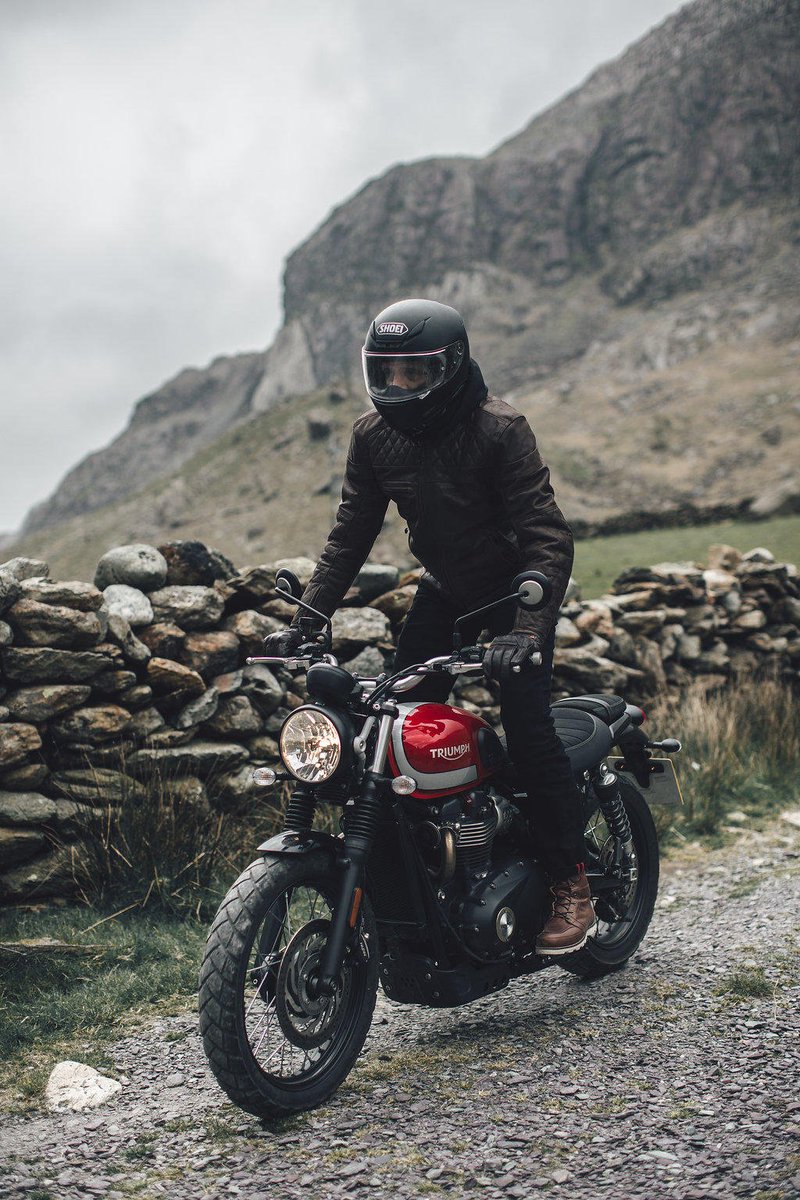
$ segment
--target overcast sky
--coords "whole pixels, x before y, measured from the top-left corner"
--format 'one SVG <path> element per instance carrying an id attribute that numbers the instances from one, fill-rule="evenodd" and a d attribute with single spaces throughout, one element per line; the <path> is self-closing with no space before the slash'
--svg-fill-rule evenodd
<path id="1" fill-rule="evenodd" d="M 267 347 L 280 323 L 282 262 L 335 205 L 396 162 L 443 154 L 484 154 L 681 5 L 677 0 L 394 0 L 317 0 L 0 0 L 0 385 L 2 389 L 0 531 L 15 529 L 30 506 L 45 497 L 70 467 L 123 429 L 135 401 L 187 365 L 203 365 L 219 354 Z"/>

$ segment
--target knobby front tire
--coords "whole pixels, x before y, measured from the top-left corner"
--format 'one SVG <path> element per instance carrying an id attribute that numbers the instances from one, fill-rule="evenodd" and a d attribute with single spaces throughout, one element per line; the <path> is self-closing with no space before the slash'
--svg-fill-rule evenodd
<path id="1" fill-rule="evenodd" d="M 275 1117 L 316 1107 L 331 1096 L 351 1070 L 366 1039 L 374 1009 L 378 980 L 378 945 L 374 918 L 366 895 L 360 911 L 358 947 L 346 959 L 334 998 L 318 1000 L 305 986 L 319 959 L 336 898 L 338 878 L 326 853 L 311 853 L 301 857 L 259 858 L 239 876 L 224 900 L 210 930 L 200 976 L 199 996 L 200 1030 L 210 1067 L 222 1089 L 237 1106 L 260 1117 Z"/>

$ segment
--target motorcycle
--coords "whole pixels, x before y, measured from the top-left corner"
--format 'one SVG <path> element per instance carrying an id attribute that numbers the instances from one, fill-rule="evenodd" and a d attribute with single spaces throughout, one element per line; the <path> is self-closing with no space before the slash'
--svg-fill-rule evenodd
<path id="1" fill-rule="evenodd" d="M 511 594 L 459 620 L 451 653 L 389 675 L 362 679 L 339 666 L 332 654 L 332 621 L 302 602 L 297 578 L 284 569 L 276 575 L 276 594 L 299 605 L 304 642 L 292 657 L 247 659 L 305 672 L 309 700 L 286 716 L 279 738 L 283 772 L 258 768 L 254 782 L 269 785 L 289 778 L 294 785 L 285 815 L 285 831 L 258 846 L 259 857 L 234 882 L 211 925 L 200 976 L 200 1029 L 209 1064 L 222 1089 L 237 1106 L 255 1115 L 272 1117 L 313 1108 L 328 1099 L 350 1072 L 366 1040 L 380 984 L 392 1001 L 436 1007 L 458 1006 L 503 989 L 512 979 L 555 965 L 589 979 L 621 968 L 638 947 L 651 921 L 658 885 L 660 850 L 646 793 L 677 801 L 680 792 L 671 759 L 653 758 L 651 751 L 677 752 L 678 740 L 649 741 L 642 731 L 643 710 L 615 695 L 584 695 L 558 700 L 551 709 L 578 784 L 585 812 L 585 864 L 598 924 L 583 948 L 556 958 L 536 955 L 536 937 L 549 915 L 550 886 L 536 855 L 535 834 L 522 815 L 525 800 L 500 737 L 485 720 L 456 706 L 404 699 L 425 676 L 444 671 L 453 677 L 482 671 L 483 645 L 462 646 L 459 625 L 512 600 L 533 611 L 546 604 L 552 589 L 543 574 L 526 570 L 513 581 Z M 320 804 L 341 808 L 339 836 L 313 827 Z"/>

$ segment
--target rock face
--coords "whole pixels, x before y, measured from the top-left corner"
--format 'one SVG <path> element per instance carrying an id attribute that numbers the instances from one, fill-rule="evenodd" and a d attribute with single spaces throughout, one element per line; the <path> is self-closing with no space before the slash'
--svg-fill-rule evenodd
<path id="1" fill-rule="evenodd" d="M 272 597 L 276 563 L 253 566 L 214 584 L 175 584 L 150 591 L 154 620 L 133 632 L 124 616 L 110 614 L 106 638 L 87 650 L 58 648 L 65 628 L 90 619 L 102 626 L 105 608 L 90 611 L 100 593 L 89 585 L 22 579 L 0 564 L 0 574 L 20 589 L 8 611 L 15 639 L 23 627 L 16 614 L 22 606 L 34 606 L 36 628 L 51 631 L 55 645 L 4 645 L 0 664 L 0 903 L 74 893 L 91 879 L 90 828 L 108 810 L 141 803 L 155 786 L 178 803 L 190 803 L 210 813 L 239 812 L 248 804 L 253 764 L 277 764 L 277 738 L 288 713 L 308 699 L 304 676 L 245 661 L 265 635 L 294 613 L 292 607 Z M 635 704 L 698 680 L 711 689 L 767 669 L 795 685 L 800 678 L 800 578 L 794 565 L 780 563 L 762 546 L 743 556 L 727 545 L 711 547 L 708 565 L 669 562 L 623 572 L 607 595 L 583 602 L 573 586 L 559 614 L 553 693 L 616 692 Z M 416 593 L 419 574 L 377 564 L 365 570 L 333 622 L 335 654 L 352 673 L 373 677 L 391 668 L 397 637 Z M 499 722 L 498 688 L 464 676 L 455 688 L 468 709 L 495 725 Z M 105 593 L 132 588 L 129 584 L 108 584 Z M 294 563 L 307 578 L 313 563 Z M 206 561 L 200 551 L 192 551 L 192 562 Z"/>
<path id="2" fill-rule="evenodd" d="M 394 167 L 339 207 L 288 259 L 285 275 L 285 324 L 267 352 L 215 360 L 206 370 L 187 370 L 138 404 L 128 429 L 105 450 L 84 460 L 26 520 L 26 534 L 102 507 L 169 473 L 224 432 L 289 396 L 305 395 L 353 380 L 359 366 L 352 353 L 370 318 L 393 297 L 428 294 L 456 305 L 467 318 L 471 340 L 495 390 L 514 389 L 523 410 L 544 415 L 566 402 L 575 418 L 554 445 L 558 480 L 568 489 L 571 517 L 590 520 L 589 498 L 614 495 L 613 511 L 631 515 L 645 490 L 618 478 L 597 453 L 598 434 L 634 403 L 651 428 L 636 449 L 659 473 L 652 511 L 683 504 L 730 502 L 732 472 L 744 507 L 774 481 L 797 447 L 796 394 L 777 387 L 774 410 L 752 434 L 766 468 L 750 485 L 720 449 L 705 468 L 687 461 L 679 493 L 660 460 L 681 436 L 660 419 L 666 410 L 659 373 L 689 358 L 765 336 L 786 342 L 797 319 L 797 246 L 791 202 L 798 189 L 800 81 L 795 0 L 699 0 L 686 6 L 483 159 L 439 158 Z M 309 478 L 330 478 L 330 441 L 336 434 L 336 404 L 330 399 L 322 411 L 317 396 L 302 423 Z M 191 483 L 181 477 L 161 508 L 174 519 L 176 495 L 192 508 Z M 613 379 L 613 404 L 598 405 L 597 374 Z M 593 421 L 579 447 L 574 445 L 574 429 Z M 587 378 L 591 393 L 581 409 L 581 387 Z M 553 392 L 536 393 L 549 377 L 555 381 Z M 800 503 L 786 493 L 776 503 Z"/>

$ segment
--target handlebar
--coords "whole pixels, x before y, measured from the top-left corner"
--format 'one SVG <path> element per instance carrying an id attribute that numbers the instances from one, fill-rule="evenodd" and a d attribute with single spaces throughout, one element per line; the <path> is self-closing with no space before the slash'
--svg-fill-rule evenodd
<path id="1" fill-rule="evenodd" d="M 409 669 L 409 673 L 395 682 L 392 687 L 392 691 L 406 691 L 417 685 L 424 676 L 439 671 L 444 671 L 453 675 L 468 673 L 481 673 L 483 669 L 484 646 L 471 646 L 457 652 L 458 658 L 453 655 L 436 657 Z M 532 666 L 540 666 L 543 660 L 541 652 L 535 651 L 528 658 L 527 662 Z M 516 666 L 511 669 L 517 674 L 521 672 L 523 666 Z"/>
<path id="2" fill-rule="evenodd" d="M 422 681 L 425 676 L 440 671 L 455 675 L 482 672 L 485 648 L 481 646 L 470 646 L 449 655 L 436 656 L 409 669 L 409 673 L 395 680 L 391 685 L 392 692 L 408 691 Z M 282 666 L 287 669 L 301 669 L 317 662 L 326 662 L 332 665 L 339 665 L 333 654 L 319 655 L 319 647 L 314 647 L 314 652 L 286 657 L 274 656 L 253 656 L 246 659 L 246 665 L 264 664 Z M 529 656 L 527 662 L 532 666 L 541 666 L 542 654 L 537 650 Z M 520 673 L 523 666 L 513 666 L 514 673 Z M 383 686 L 391 682 L 387 680 Z"/>

